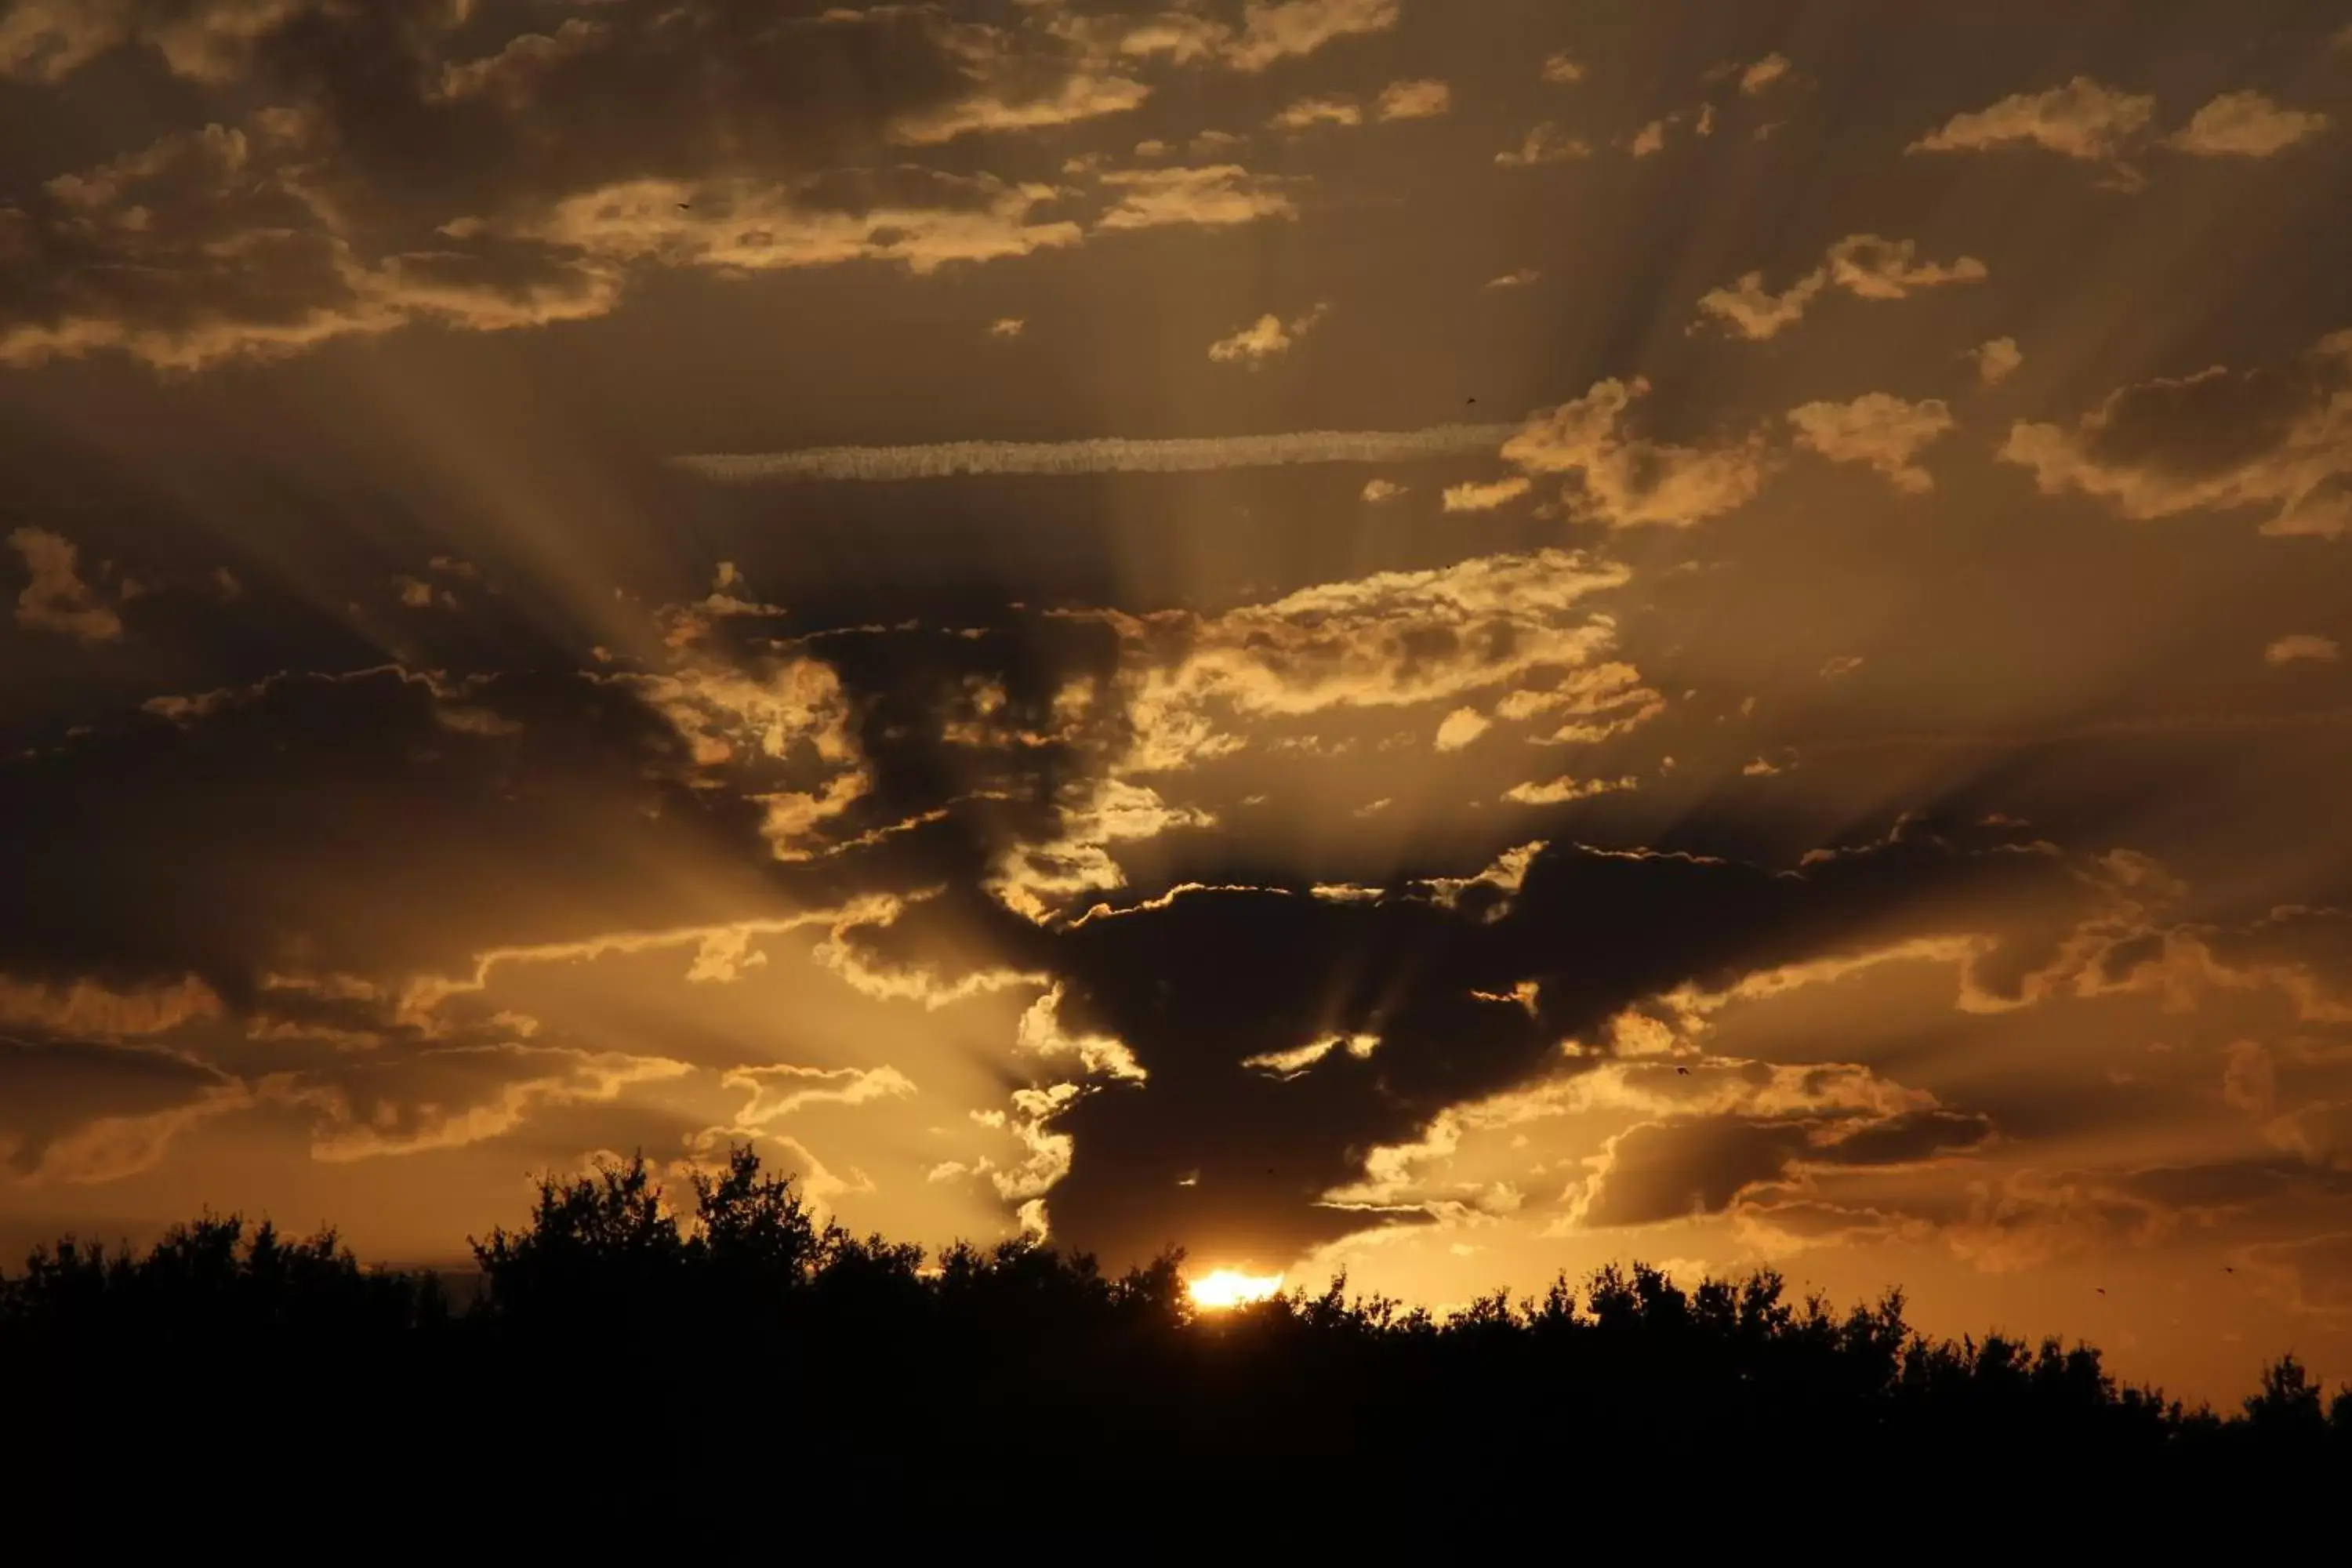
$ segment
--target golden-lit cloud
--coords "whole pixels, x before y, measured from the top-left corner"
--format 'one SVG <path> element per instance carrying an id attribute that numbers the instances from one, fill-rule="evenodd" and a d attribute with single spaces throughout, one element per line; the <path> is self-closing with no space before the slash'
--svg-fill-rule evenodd
<path id="1" fill-rule="evenodd" d="M 1362 111 L 1355 102 L 1346 98 L 1327 96 L 1305 98 L 1295 100 L 1271 117 L 1267 123 L 1276 129 L 1299 131 L 1320 125 L 1355 126 L 1362 123 Z"/>
<path id="2" fill-rule="evenodd" d="M 20 527 L 10 531 L 8 542 L 21 559 L 29 579 L 17 596 L 15 616 L 16 625 L 88 643 L 112 641 L 121 637 L 121 617 L 80 574 L 77 546 L 62 536 L 40 528 Z"/>
<path id="3" fill-rule="evenodd" d="M 1285 58 L 1311 54 L 1337 39 L 1390 30 L 1396 26 L 1401 14 L 1400 0 L 1244 0 L 1240 30 L 1223 47 L 1221 57 L 1234 68 L 1247 72 L 1261 71 Z"/>
<path id="4" fill-rule="evenodd" d="M 1116 204 L 1096 221 L 1096 228 L 1112 232 L 1179 225 L 1221 226 L 1249 223 L 1270 217 L 1296 219 L 1297 207 L 1275 182 L 1233 163 L 1205 166 L 1104 172 L 1099 180 L 1117 193 Z"/>
<path id="5" fill-rule="evenodd" d="M 1450 512 L 1493 510 L 1528 494 L 1532 487 L 1531 481 L 1522 475 L 1491 481 L 1468 481 L 1446 488 L 1443 495 L 1443 509 Z"/>
<path id="6" fill-rule="evenodd" d="M 1538 74 L 1542 81 L 1552 85 L 1571 85 L 1582 81 L 1587 74 L 1585 67 L 1570 54 L 1563 51 L 1550 54 L 1543 62 Z"/>
<path id="7" fill-rule="evenodd" d="M 1995 385 L 2005 380 L 2022 365 L 2024 356 L 2013 338 L 2002 337 L 1988 341 L 1969 353 L 1978 370 L 1979 378 L 1984 384 Z"/>
<path id="8" fill-rule="evenodd" d="M 1448 113 L 1452 107 L 1451 85 L 1443 79 L 1423 79 L 1393 81 L 1381 90 L 1377 101 L 1377 115 L 1383 121 L 1435 118 Z"/>
<path id="9" fill-rule="evenodd" d="M 1493 161 L 1499 166 L 1510 168 L 1534 167 L 1591 157 L 1591 146 L 1585 138 L 1570 134 L 1556 122 L 1545 121 L 1529 128 L 1517 146 L 1496 153 Z"/>
<path id="10" fill-rule="evenodd" d="M 1270 312 L 1210 345 L 1207 357 L 1217 363 L 1240 363 L 1254 370 L 1267 360 L 1285 354 L 1330 313 L 1328 303 L 1318 303 L 1286 322 Z"/>
<path id="11" fill-rule="evenodd" d="M 2035 146 L 2069 158 L 2095 162 L 2114 162 L 2142 135 L 2153 120 L 2157 105 L 2154 96 L 2128 94 L 2081 75 L 2047 90 L 2010 95 L 1981 110 L 1960 113 L 1910 145 L 1911 153 L 1966 153 L 2023 145 Z"/>
<path id="12" fill-rule="evenodd" d="M 2320 634 L 2299 633 L 2284 636 L 2271 641 L 2263 650 L 2264 662 L 2275 667 L 2304 661 L 2331 664 L 2341 659 L 2341 647 L 2335 639 Z"/>
<path id="13" fill-rule="evenodd" d="M 1920 451 L 1954 428 L 1956 423 L 1947 405 L 1933 398 L 1912 403 L 1885 393 L 1870 393 L 1845 403 L 1815 402 L 1790 410 L 1787 416 L 1798 445 L 1834 462 L 1862 463 L 1886 476 L 1898 490 L 1921 494 L 1934 488 L 1934 477 L 1914 461 Z"/>
<path id="14" fill-rule="evenodd" d="M 1989 274 L 1984 262 L 1965 255 L 1948 264 L 1917 261 L 1916 241 L 1886 239 L 1872 234 L 1846 236 L 1830 247 L 1821 266 L 1804 274 L 1777 293 L 1766 289 L 1761 272 L 1745 273 L 1730 286 L 1710 290 L 1697 301 L 1701 316 L 1713 318 L 1737 335 L 1748 340 L 1769 339 L 1802 319 L 1812 301 L 1831 288 L 1870 301 L 1901 300 L 1916 289 L 1984 280 Z"/>
<path id="15" fill-rule="evenodd" d="M 1594 384 L 1582 396 L 1531 416 L 1528 423 L 1502 447 L 1502 458 L 1531 475 L 1564 475 L 1572 508 L 1614 527 L 1664 526 L 1685 527 L 1744 505 L 1760 490 L 1770 463 L 1760 436 L 1753 435 L 1705 448 L 1665 443 L 1627 434 L 1625 426 L 1633 405 L 1652 390 L 1645 379 L 1637 377 L 1630 383 L 1612 378 Z"/>
<path id="16" fill-rule="evenodd" d="M 2031 468 L 2045 494 L 2078 490 L 2107 501 L 2126 516 L 2149 520 L 2202 509 L 2265 510 L 2264 533 L 2336 537 L 2352 523 L 2352 331 L 2328 334 L 2285 365 L 2237 373 L 2217 365 L 2183 376 L 2163 377 L 2118 389 L 2072 426 L 2021 421 L 2012 426 L 2001 453 L 2003 459 Z"/>
<path id="17" fill-rule="evenodd" d="M 2259 91 L 2242 91 L 2221 94 L 2202 106 L 2169 142 L 2180 152 L 2200 156 L 2269 157 L 2326 132 L 2332 122 L 2326 114 L 2284 108 Z"/>

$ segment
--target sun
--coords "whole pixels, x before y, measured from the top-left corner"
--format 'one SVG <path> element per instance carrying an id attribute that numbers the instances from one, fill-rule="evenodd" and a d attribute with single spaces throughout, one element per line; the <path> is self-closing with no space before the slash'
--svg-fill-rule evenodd
<path id="1" fill-rule="evenodd" d="M 1280 1273 L 1265 1276 L 1253 1276 L 1229 1268 L 1221 1268 L 1186 1283 L 1194 1305 L 1205 1310 L 1223 1310 L 1270 1298 L 1280 1290 L 1284 1277 Z"/>

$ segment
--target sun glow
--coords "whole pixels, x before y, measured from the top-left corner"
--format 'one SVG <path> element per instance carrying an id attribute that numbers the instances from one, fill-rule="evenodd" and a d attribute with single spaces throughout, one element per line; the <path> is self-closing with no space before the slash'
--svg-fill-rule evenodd
<path id="1" fill-rule="evenodd" d="M 1205 1310 L 1223 1310 L 1271 1298 L 1280 1290 L 1284 1277 L 1279 1273 L 1264 1277 L 1247 1275 L 1232 1269 L 1218 1269 L 1202 1278 L 1188 1281 L 1188 1289 L 1195 1305 Z"/>

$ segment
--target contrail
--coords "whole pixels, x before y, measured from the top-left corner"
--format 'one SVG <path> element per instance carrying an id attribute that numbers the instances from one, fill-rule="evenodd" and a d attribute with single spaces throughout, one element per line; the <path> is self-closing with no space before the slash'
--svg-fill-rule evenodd
<path id="1" fill-rule="evenodd" d="M 1517 425 L 1446 425 L 1416 430 L 1354 432 L 1321 431 L 1200 438 L 1145 439 L 1108 437 L 1052 443 L 971 441 L 895 447 L 832 447 L 765 453 L 688 455 L 670 458 L 672 464 L 722 484 L 813 480 L 883 481 L 969 475 L 1029 474 L 1066 475 L 1118 472 L 1179 472 L 1323 463 L 1386 463 L 1494 453 L 1520 428 Z"/>

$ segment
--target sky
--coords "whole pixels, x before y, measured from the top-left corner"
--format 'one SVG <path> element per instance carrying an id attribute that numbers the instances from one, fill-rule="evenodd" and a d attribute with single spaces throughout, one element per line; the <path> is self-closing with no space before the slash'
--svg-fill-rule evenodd
<path id="1" fill-rule="evenodd" d="M 1900 1284 L 1930 1331 L 2083 1335 L 2125 1376 L 2227 1401 L 2282 1349 L 2352 1374 L 2352 5 L 1422 0 L 1019 0 L 866 5 L 707 0 L 9 0 L 0 37 L 0 1255 L 65 1232 L 142 1240 L 205 1207 L 341 1233 L 366 1258 L 445 1262 L 527 1207 L 532 1177 L 640 1151 L 674 1183 L 747 1142 L 844 1225 L 928 1245 L 1037 1235 L 1121 1267 L 1181 1244 L 1192 1267 L 1449 1303 L 1639 1257 L 1686 1276 L 1769 1267 L 1843 1301 Z"/>

